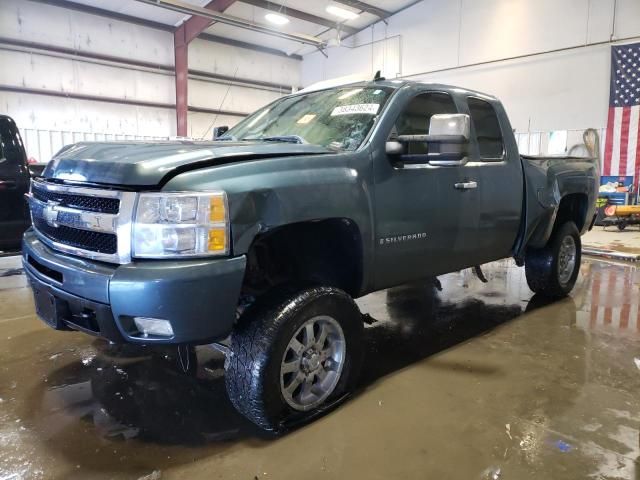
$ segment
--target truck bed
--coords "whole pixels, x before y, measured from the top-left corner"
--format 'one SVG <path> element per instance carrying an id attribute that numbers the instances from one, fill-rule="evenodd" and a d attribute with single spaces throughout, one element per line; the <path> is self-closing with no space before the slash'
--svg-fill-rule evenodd
<path id="1" fill-rule="evenodd" d="M 590 220 L 595 212 L 595 201 L 597 197 L 597 186 L 599 182 L 599 162 L 597 158 L 571 156 L 558 156 L 554 155 L 546 156 L 520 155 L 523 172 L 525 194 L 523 209 L 523 222 L 520 239 L 516 246 L 516 256 L 521 255 L 527 247 L 539 248 L 545 245 L 550 235 L 561 200 L 568 195 L 587 197 L 585 204 L 588 211 L 584 212 L 583 217 L 587 219 L 583 225 L 577 225 L 583 235 L 591 225 Z"/>

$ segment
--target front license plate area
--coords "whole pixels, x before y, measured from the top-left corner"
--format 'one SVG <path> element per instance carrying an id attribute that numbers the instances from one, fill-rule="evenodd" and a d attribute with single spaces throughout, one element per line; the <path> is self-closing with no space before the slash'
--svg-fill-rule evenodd
<path id="1" fill-rule="evenodd" d="M 57 303 L 55 297 L 45 289 L 34 287 L 33 290 L 36 312 L 39 317 L 46 323 L 53 328 L 59 328 L 58 324 Z"/>

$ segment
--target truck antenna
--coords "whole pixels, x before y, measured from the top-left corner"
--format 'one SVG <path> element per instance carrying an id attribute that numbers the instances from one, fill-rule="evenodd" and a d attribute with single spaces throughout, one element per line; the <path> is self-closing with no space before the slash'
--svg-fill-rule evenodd
<path id="1" fill-rule="evenodd" d="M 381 76 L 381 72 L 379 69 L 375 74 L 373 81 L 375 82 L 380 81 L 384 81 L 385 79 L 385 78 Z"/>
<path id="2" fill-rule="evenodd" d="M 234 74 L 231 80 L 218 108 L 215 115 L 214 119 L 204 132 L 202 139 L 208 132 L 215 124 L 221 111 L 223 105 L 225 101 L 234 82 L 238 72 L 239 67 L 237 66 L 235 70 Z"/>

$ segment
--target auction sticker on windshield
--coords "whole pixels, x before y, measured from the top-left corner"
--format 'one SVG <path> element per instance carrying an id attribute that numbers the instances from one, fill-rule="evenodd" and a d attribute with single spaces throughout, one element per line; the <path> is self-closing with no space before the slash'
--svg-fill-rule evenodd
<path id="1" fill-rule="evenodd" d="M 380 104 L 353 104 L 351 105 L 346 105 L 335 107 L 332 112 L 330 116 L 361 114 L 373 115 L 377 114 Z"/>

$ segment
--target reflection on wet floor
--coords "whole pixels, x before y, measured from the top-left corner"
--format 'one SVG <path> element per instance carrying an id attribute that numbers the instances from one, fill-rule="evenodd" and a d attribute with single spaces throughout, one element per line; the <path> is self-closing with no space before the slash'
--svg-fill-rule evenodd
<path id="1" fill-rule="evenodd" d="M 348 403 L 312 424 L 277 439 L 263 434 L 233 410 L 225 394 L 222 355 L 206 347 L 198 348 L 199 368 L 193 375 L 180 374 L 172 351 L 116 347 L 80 334 L 51 331 L 36 320 L 24 278 L 9 258 L 0 262 L 0 480 L 28 478 L 243 478 L 458 478 L 515 479 L 638 478 L 639 436 L 640 339 L 639 302 L 640 271 L 634 267 L 586 260 L 573 297 L 551 304 L 530 294 L 522 270 L 509 261 L 497 262 L 484 268 L 490 283 L 482 284 L 469 270 L 440 277 L 442 292 L 432 280 L 375 293 L 358 300 L 361 309 L 376 321 L 366 329 L 366 360 L 358 391 Z"/>

